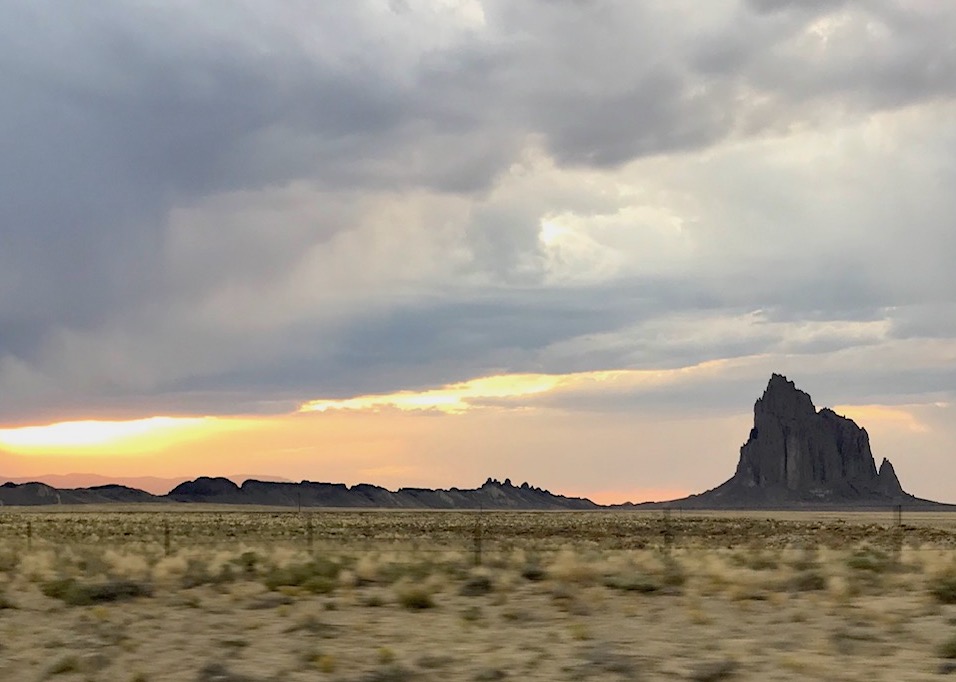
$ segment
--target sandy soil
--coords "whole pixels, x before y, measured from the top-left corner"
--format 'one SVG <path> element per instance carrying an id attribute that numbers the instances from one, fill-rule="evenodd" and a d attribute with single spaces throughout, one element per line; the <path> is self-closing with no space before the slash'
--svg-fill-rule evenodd
<path id="1" fill-rule="evenodd" d="M 35 587 L 10 596 L 18 608 L 0 611 L 0 680 L 367 680 L 639 680 L 643 679 L 706 680 L 935 680 L 950 664 L 935 653 L 947 635 L 956 632 L 956 607 L 938 605 L 923 594 L 894 594 L 837 600 L 828 593 L 713 594 L 636 594 L 595 586 L 561 585 L 545 581 L 517 583 L 481 596 L 461 596 L 452 584 L 434 587 L 435 608 L 411 611 L 396 602 L 393 589 L 373 586 L 342 590 L 330 597 L 269 591 L 259 583 L 236 582 L 225 588 L 206 586 L 118 604 L 74 607 L 44 596 Z"/>
<path id="2" fill-rule="evenodd" d="M 917 543 L 937 535 L 906 531 L 912 545 L 879 547 L 858 541 L 864 526 L 808 523 L 807 534 L 795 525 L 745 526 L 732 518 L 688 536 L 701 546 L 619 549 L 623 535 L 594 517 L 554 516 L 555 537 L 546 537 L 538 517 L 502 517 L 502 528 L 514 528 L 514 536 L 533 531 L 551 545 L 586 518 L 589 534 L 580 544 L 537 556 L 522 549 L 495 550 L 489 535 L 481 568 L 475 568 L 467 544 L 452 552 L 331 551 L 265 543 L 224 548 L 183 541 L 166 557 L 162 543 L 123 544 L 119 539 L 130 533 L 109 516 L 78 519 L 75 529 L 58 520 L 56 542 L 39 535 L 27 549 L 17 519 L 7 520 L 8 539 L 0 541 L 0 681 L 84 680 L 233 682 L 319 680 L 374 682 L 481 680 L 919 680 L 956 679 L 956 605 L 933 593 L 944 579 L 956 590 L 956 552 L 950 535 L 937 546 Z M 65 577 L 86 585 L 125 580 L 149 587 L 151 596 L 87 605 L 54 594 L 49 587 Z M 425 546 L 432 517 L 417 517 L 414 527 L 399 517 L 369 517 L 379 538 Z M 781 529 L 801 540 L 811 531 L 836 545 L 829 549 L 781 548 L 775 533 Z M 311 565 L 314 582 L 283 582 L 275 577 Z M 754 526 L 765 533 L 760 543 L 728 549 L 728 538 L 752 538 Z M 457 523 L 455 517 L 435 515 L 434 524 Z M 892 529 L 877 530 L 872 537 L 892 540 Z M 186 520 L 178 520 L 177 537 L 187 536 Z M 244 565 L 251 546 L 256 566 Z M 105 526 L 117 527 L 104 545 Z M 202 539 L 201 528 L 189 526 L 189 532 Z"/>

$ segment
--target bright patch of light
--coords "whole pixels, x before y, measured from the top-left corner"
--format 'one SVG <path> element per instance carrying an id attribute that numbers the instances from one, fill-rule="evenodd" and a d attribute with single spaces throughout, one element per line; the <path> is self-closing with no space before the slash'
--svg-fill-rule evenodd
<path id="1" fill-rule="evenodd" d="M 535 399 L 545 395 L 568 391 L 585 394 L 590 391 L 621 390 L 663 385 L 694 374 L 719 371 L 728 361 L 717 360 L 686 367 L 662 370 L 615 370 L 582 372 L 563 374 L 508 374 L 483 377 L 422 391 L 401 391 L 393 393 L 362 396 L 339 400 L 323 399 L 310 401 L 300 406 L 300 412 L 324 412 L 332 410 L 375 411 L 387 408 L 405 411 L 430 410 L 451 414 L 460 414 L 470 410 L 501 406 L 510 407 L 525 407 Z"/>
<path id="2" fill-rule="evenodd" d="M 551 221 L 542 221 L 539 233 L 539 240 L 546 246 L 554 246 L 567 231 L 563 226 Z"/>
<path id="3" fill-rule="evenodd" d="M 160 450 L 174 442 L 195 438 L 213 431 L 219 431 L 236 428 L 242 420 L 226 420 L 209 417 L 174 417 L 158 416 L 140 419 L 121 421 L 95 420 L 70 421 L 51 424 L 0 429 L 0 448 L 19 453 L 41 452 L 46 453 L 66 453 L 91 452 L 110 454 L 122 451 L 144 452 Z"/>
<path id="4" fill-rule="evenodd" d="M 511 399 L 541 394 L 553 389 L 565 379 L 560 375 L 524 374 L 485 377 L 418 392 L 409 391 L 357 397 L 341 400 L 316 400 L 308 402 L 301 406 L 300 411 L 306 412 L 313 411 L 324 412 L 330 410 L 373 410 L 383 408 L 393 408 L 405 411 L 420 410 L 434 410 L 450 414 L 462 413 L 484 400 Z"/>
<path id="5" fill-rule="evenodd" d="M 838 405 L 832 409 L 838 413 L 854 420 L 859 424 L 864 424 L 871 428 L 879 424 L 917 433 L 924 433 L 929 431 L 928 427 L 904 407 L 899 407 L 880 405 Z"/>

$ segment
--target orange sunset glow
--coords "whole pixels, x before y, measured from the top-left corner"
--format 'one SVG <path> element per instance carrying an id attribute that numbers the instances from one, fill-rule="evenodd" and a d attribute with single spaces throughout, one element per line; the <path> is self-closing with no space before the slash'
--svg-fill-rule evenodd
<path id="1" fill-rule="evenodd" d="M 603 503 L 673 498 L 720 483 L 734 465 L 736 453 L 750 418 L 747 404 L 730 416 L 698 417 L 699 430 L 687 430 L 680 420 L 637 412 L 576 415 L 573 401 L 633 396 L 690 381 L 716 381 L 729 372 L 745 371 L 756 358 L 719 361 L 655 371 L 626 370 L 559 374 L 500 374 L 420 390 L 305 401 L 294 413 L 232 416 L 158 416 L 129 420 L 83 420 L 0 429 L 0 455 L 5 456 L 8 475 L 109 471 L 117 477 L 143 475 L 185 478 L 245 472 L 289 478 L 357 483 L 372 482 L 390 487 L 478 485 L 490 474 L 557 488 L 549 477 L 574 482 L 559 489 L 567 494 L 586 496 Z M 836 411 L 858 420 L 869 428 L 877 455 L 914 436 L 930 441 L 935 436 L 928 419 L 947 414 L 948 404 L 926 406 L 836 405 Z M 609 485 L 602 468 L 581 469 L 579 453 L 602 452 L 627 485 Z M 544 458 L 550 463 L 544 470 L 536 464 Z M 691 466 L 704 453 L 708 457 Z"/>
<path id="2" fill-rule="evenodd" d="M 178 444 L 205 438 L 214 433 L 228 432 L 248 427 L 250 423 L 239 419 L 223 419 L 208 417 L 177 417 L 158 416 L 124 421 L 95 420 L 69 421 L 42 425 L 0 429 L 0 448 L 16 453 L 71 454 L 89 454 L 104 455 L 154 452 L 166 449 Z"/>

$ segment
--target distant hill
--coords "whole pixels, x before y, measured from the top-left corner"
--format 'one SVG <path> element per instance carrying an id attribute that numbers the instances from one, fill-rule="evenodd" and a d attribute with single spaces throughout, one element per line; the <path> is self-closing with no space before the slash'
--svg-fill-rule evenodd
<path id="1" fill-rule="evenodd" d="M 44 483 L 32 482 L 19 484 L 10 482 L 0 485 L 0 504 L 7 505 L 29 506 L 67 504 L 89 504 L 163 502 L 167 498 L 155 496 L 142 490 L 120 485 L 110 484 L 85 488 L 55 488 Z"/>
<path id="2" fill-rule="evenodd" d="M 81 473 L 72 473 L 68 474 L 48 474 L 26 477 L 15 477 L 6 479 L 14 483 L 28 483 L 39 482 L 55 488 L 62 489 L 88 488 L 106 485 L 120 485 L 145 491 L 154 495 L 164 495 L 181 483 L 189 479 L 185 477 L 165 477 L 141 476 L 109 477 L 97 474 Z M 289 482 L 285 478 L 251 474 L 232 474 L 225 477 L 239 484 L 249 479 L 268 481 L 278 481 Z"/>
<path id="3" fill-rule="evenodd" d="M 240 485 L 225 477 L 202 477 L 179 484 L 166 495 L 157 495 L 120 485 L 110 485 L 63 489 L 36 482 L 18 484 L 11 481 L 0 486 L 0 504 L 29 506 L 67 504 L 135 503 L 141 502 L 167 503 L 204 503 L 269 506 L 410 509 L 460 509 L 569 510 L 597 509 L 601 506 L 585 498 L 565 497 L 525 483 L 515 487 L 508 478 L 503 482 L 489 478 L 480 488 L 437 490 L 422 488 L 403 488 L 393 492 L 375 485 L 361 484 L 349 487 L 344 484 L 303 481 L 299 483 L 247 480 Z"/>

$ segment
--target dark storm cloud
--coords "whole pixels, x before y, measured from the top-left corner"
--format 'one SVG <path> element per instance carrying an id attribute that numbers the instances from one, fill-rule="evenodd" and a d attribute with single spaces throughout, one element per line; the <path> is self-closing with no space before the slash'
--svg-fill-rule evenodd
<path id="1" fill-rule="evenodd" d="M 6 415 L 141 403 L 217 412 L 279 404 L 319 392 L 339 395 L 445 382 L 492 370 L 566 371 L 626 365 L 658 366 L 767 351 L 774 343 L 761 332 L 708 344 L 628 339 L 629 331 L 673 313 L 741 315 L 760 307 L 783 319 L 898 319 L 897 334 L 949 334 L 932 325 L 933 307 L 911 315 L 903 310 L 953 282 L 940 254 L 954 247 L 946 188 L 953 178 L 951 125 L 937 113 L 937 149 L 914 147 L 909 177 L 931 182 L 921 203 L 918 187 L 887 197 L 892 180 L 875 181 L 870 195 L 853 184 L 869 167 L 839 176 L 849 189 L 831 201 L 805 177 L 790 178 L 757 160 L 711 163 L 724 144 L 785 137 L 793 130 L 857 125 L 880 112 L 945 105 L 956 86 L 956 12 L 941 4 L 752 1 L 707 3 L 491 2 L 442 10 L 420 3 L 267 6 L 249 2 L 44 4 L 14 0 L 0 11 L 0 248 L 0 409 Z M 665 276 L 613 274 L 598 282 L 556 281 L 538 235 L 542 218 L 551 213 L 612 214 L 599 190 L 523 178 L 535 153 L 554 165 L 541 175 L 622 168 L 634 160 L 671 156 L 686 163 L 674 192 L 697 197 L 702 214 L 690 228 L 696 260 Z M 916 216 L 918 232 L 936 247 L 929 257 L 893 223 Z M 885 234 L 896 259 L 877 272 L 869 263 Z M 836 337 L 810 339 L 804 349 L 825 350 L 845 342 Z M 620 336 L 620 343 L 590 344 L 588 336 Z M 877 236 L 867 245 L 859 232 L 866 222 Z"/>

